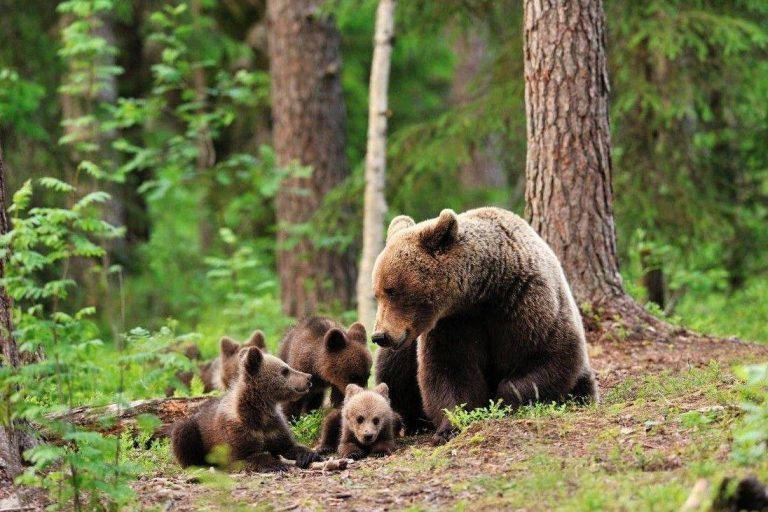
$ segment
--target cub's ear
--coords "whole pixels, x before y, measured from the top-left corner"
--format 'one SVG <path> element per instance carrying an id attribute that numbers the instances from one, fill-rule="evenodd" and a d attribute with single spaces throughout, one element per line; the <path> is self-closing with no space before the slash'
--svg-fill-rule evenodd
<path id="1" fill-rule="evenodd" d="M 242 363 L 245 370 L 248 375 L 256 375 L 260 369 L 262 365 L 264 357 L 260 349 L 256 347 L 250 347 L 244 350 L 244 354 L 242 357 L 243 363 Z"/>
<path id="2" fill-rule="evenodd" d="M 348 335 L 350 339 L 357 341 L 367 346 L 367 335 L 366 330 L 363 324 L 359 322 L 354 322 L 348 329 Z"/>
<path id="3" fill-rule="evenodd" d="M 377 393 L 386 398 L 389 398 L 389 388 L 387 384 L 385 383 L 381 383 L 379 384 L 373 388 L 373 391 Z"/>
<path id="4" fill-rule="evenodd" d="M 241 348 L 239 344 L 231 338 L 227 336 L 223 336 L 220 341 L 220 353 L 222 357 L 230 357 L 237 353 L 240 348 Z"/>
<path id="5" fill-rule="evenodd" d="M 422 232 L 421 239 L 422 246 L 431 252 L 437 252 L 446 249 L 456 241 L 458 234 L 458 221 L 456 213 L 450 209 L 444 209 L 433 226 L 427 228 Z"/>
<path id="6" fill-rule="evenodd" d="M 345 391 L 345 398 L 348 398 L 353 396 L 358 393 L 362 392 L 364 389 L 362 387 L 352 383 L 351 383 L 346 386 Z"/>
<path id="7" fill-rule="evenodd" d="M 328 331 L 325 335 L 324 340 L 324 344 L 327 351 L 332 352 L 340 351 L 346 346 L 347 342 L 344 332 L 339 329 L 334 328 Z"/>
<path id="8" fill-rule="evenodd" d="M 265 337 L 264 333 L 260 330 L 255 330 L 251 335 L 247 341 L 243 346 L 253 346 L 258 348 L 262 350 L 266 349 Z"/>
<path id="9" fill-rule="evenodd" d="M 411 217 L 403 215 L 399 215 L 392 220 L 388 228 L 387 235 L 387 243 L 393 235 L 403 229 L 411 227 L 415 225 L 415 221 Z"/>

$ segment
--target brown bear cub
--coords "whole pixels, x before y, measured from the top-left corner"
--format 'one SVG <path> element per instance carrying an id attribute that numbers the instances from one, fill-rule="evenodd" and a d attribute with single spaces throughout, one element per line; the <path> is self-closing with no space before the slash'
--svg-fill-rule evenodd
<path id="1" fill-rule="evenodd" d="M 342 432 L 338 452 L 341 458 L 361 459 L 369 455 L 378 456 L 389 455 L 395 448 L 394 438 L 395 434 L 400 428 L 399 418 L 392 410 L 389 399 L 389 390 L 386 383 L 378 384 L 373 390 L 366 390 L 354 384 L 349 384 L 346 389 L 346 394 L 342 411 Z"/>
<path id="2" fill-rule="evenodd" d="M 265 337 L 262 331 L 256 330 L 251 335 L 247 341 L 242 345 L 233 339 L 227 336 L 222 337 L 220 341 L 220 355 L 210 362 L 200 367 L 201 376 L 204 386 L 204 392 L 209 392 L 215 389 L 226 391 L 236 381 L 239 365 L 238 353 L 242 348 L 255 347 L 264 352 L 266 349 Z"/>
<path id="3" fill-rule="evenodd" d="M 372 357 L 368 347 L 366 331 L 361 323 L 353 323 L 347 330 L 339 323 L 327 318 L 312 317 L 304 320 L 288 332 L 282 343 L 280 357 L 293 368 L 312 375 L 312 391 L 298 400 L 283 404 L 283 411 L 289 419 L 295 419 L 322 406 L 326 389 L 331 386 L 330 403 L 334 409 L 340 408 L 344 400 L 345 388 L 351 383 L 366 387 L 372 364 Z M 319 446 L 321 451 L 334 451 L 337 445 L 341 426 L 338 412 L 331 411 L 324 421 Z"/>
<path id="4" fill-rule="evenodd" d="M 171 437 L 174 456 L 182 467 L 194 465 L 206 465 L 209 461 L 227 467 L 236 462 L 244 462 L 249 469 L 280 470 L 286 469 L 278 460 L 270 460 L 270 464 L 253 467 L 263 452 L 267 452 L 276 459 L 278 455 L 295 460 L 298 467 L 305 468 L 314 461 L 323 460 L 320 455 L 296 442 L 286 420 L 278 406 L 279 402 L 296 399 L 306 394 L 311 386 L 311 376 L 293 369 L 276 357 L 262 353 L 258 348 L 250 347 L 241 350 L 238 355 L 239 369 L 237 379 L 229 391 L 222 398 L 213 398 L 206 402 L 193 417 L 179 422 L 174 426 Z M 210 455 L 215 455 L 219 460 L 208 461 Z"/>

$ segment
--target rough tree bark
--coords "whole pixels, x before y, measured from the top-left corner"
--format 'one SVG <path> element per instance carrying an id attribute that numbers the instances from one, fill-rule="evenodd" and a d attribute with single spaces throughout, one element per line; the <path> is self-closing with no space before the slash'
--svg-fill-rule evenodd
<path id="1" fill-rule="evenodd" d="M 524 0 L 525 99 L 527 119 L 526 214 L 533 227 L 549 244 L 561 260 L 577 302 L 600 307 L 612 316 L 618 313 L 628 325 L 636 326 L 642 323 L 659 324 L 625 293 L 618 264 L 612 202 L 612 171 L 609 120 L 609 87 L 605 49 L 605 24 L 602 0 Z"/>
<path id="2" fill-rule="evenodd" d="M 313 313 L 320 304 L 350 306 L 354 296 L 355 270 L 354 259 L 351 249 L 342 253 L 313 247 L 307 237 L 301 237 L 294 246 L 289 226 L 307 222 L 317 210 L 327 192 L 343 180 L 349 172 L 345 151 L 345 105 L 342 94 L 341 77 L 340 35 L 333 19 L 323 12 L 324 0 L 267 0 L 268 35 L 274 127 L 273 138 L 278 164 L 285 167 L 295 162 L 313 169 L 311 177 L 292 176 L 284 180 L 277 195 L 278 245 L 278 265 L 284 314 L 299 317 Z"/>
<path id="3" fill-rule="evenodd" d="M 362 255 L 357 284 L 358 318 L 368 329 L 372 329 L 376 310 L 376 302 L 373 294 L 371 281 L 374 262 L 384 245 L 384 220 L 387 210 L 385 191 L 386 159 L 386 137 L 388 113 L 388 89 L 394 33 L 395 0 L 380 0 L 377 10 L 374 43 L 373 59 L 370 79 L 367 145 L 365 165 L 365 181 L 363 243 Z"/>
<path id="4" fill-rule="evenodd" d="M 0 415 L 0 467 L 9 477 L 13 478 L 22 472 L 23 436 L 3 411 Z M 5 366 L 17 367 L 20 363 L 18 350 L 13 334 L 12 301 L 5 288 L 0 285 L 0 367 Z M 10 229 L 10 225 L 7 215 L 7 209 L 5 193 L 5 170 L 3 164 L 2 149 L 0 146 L 0 235 L 7 233 Z M 5 275 L 6 258 L 0 258 L 0 279 Z M 0 406 L 5 407 L 7 397 L 3 396 L 0 400 Z M 0 390 L 3 394 L 9 390 Z"/>

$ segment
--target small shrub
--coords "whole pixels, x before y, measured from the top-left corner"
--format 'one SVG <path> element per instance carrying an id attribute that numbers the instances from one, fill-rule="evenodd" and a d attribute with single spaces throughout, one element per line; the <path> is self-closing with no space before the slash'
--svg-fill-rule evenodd
<path id="1" fill-rule="evenodd" d="M 453 426 L 463 432 L 471 425 L 477 422 L 502 419 L 512 414 L 514 409 L 510 406 L 502 406 L 503 400 L 500 399 L 496 401 L 490 400 L 488 407 L 479 408 L 469 411 L 466 410 L 466 404 L 457 405 L 453 410 L 444 409 L 445 414 Z"/>
<path id="2" fill-rule="evenodd" d="M 292 423 L 292 430 L 298 442 L 305 445 L 312 445 L 318 439 L 324 417 L 324 410 L 319 409 L 307 414 L 301 416 Z"/>
<path id="3" fill-rule="evenodd" d="M 741 389 L 742 401 L 740 405 L 745 414 L 743 419 L 734 429 L 734 442 L 732 456 L 738 463 L 748 465 L 764 459 L 768 454 L 768 363 L 736 368 L 737 375 L 746 381 Z"/>

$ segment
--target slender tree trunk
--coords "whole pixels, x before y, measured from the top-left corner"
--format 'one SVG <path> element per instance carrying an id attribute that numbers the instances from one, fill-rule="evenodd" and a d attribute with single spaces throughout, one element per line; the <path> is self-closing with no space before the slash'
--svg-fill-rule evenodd
<path id="1" fill-rule="evenodd" d="M 394 37 L 394 26 L 395 0 L 380 0 L 377 10 L 374 40 L 374 48 L 369 90 L 369 112 L 365 172 L 366 183 L 364 201 L 363 247 L 357 286 L 358 318 L 368 329 L 372 329 L 376 308 L 376 302 L 373 294 L 371 281 L 374 262 L 384 245 L 384 224 L 387 208 L 385 192 L 386 158 L 386 137 L 388 113 L 388 87 L 391 63 L 391 56 Z"/>
<path id="2" fill-rule="evenodd" d="M 525 93 L 527 118 L 526 213 L 533 227 L 548 243 L 559 257 L 578 303 L 587 303 L 621 315 L 625 322 L 633 323 L 639 317 L 648 322 L 657 323 L 625 293 L 619 271 L 613 216 L 609 116 L 609 84 L 606 65 L 604 14 L 602 0 L 524 0 Z"/>
<path id="3" fill-rule="evenodd" d="M 0 389 L 3 395 L 0 399 L 0 406 L 3 410 L 0 414 L 0 468 L 4 470 L 9 477 L 14 478 L 23 471 L 21 454 L 23 446 L 22 435 L 16 428 L 10 417 L 6 413 L 7 402 L 8 398 L 5 393 L 11 390 Z M 12 301 L 5 288 L 0 285 L 0 367 L 5 366 L 17 367 L 20 361 L 16 342 L 13 336 Z M 6 180 L 1 147 L 0 150 L 0 236 L 10 231 L 10 225 L 7 215 L 7 207 L 5 194 Z M 5 275 L 6 258 L 0 258 L 0 279 Z"/>
<path id="4" fill-rule="evenodd" d="M 286 167 L 296 163 L 313 168 L 311 177 L 289 176 L 281 185 L 277 196 L 278 244 L 278 268 L 284 312 L 292 316 L 303 316 L 315 312 L 319 305 L 349 307 L 353 301 L 355 277 L 354 257 L 351 250 L 340 252 L 315 247 L 306 236 L 291 234 L 291 226 L 308 222 L 321 204 L 324 196 L 350 173 L 346 157 L 345 108 L 341 85 L 340 35 L 333 19 L 323 12 L 325 0 L 268 0 L 268 33 L 274 126 L 273 138 L 279 166 Z"/>
<path id="5" fill-rule="evenodd" d="M 459 35 L 453 46 L 456 62 L 449 98 L 452 106 L 460 106 L 487 92 L 489 80 L 480 78 L 488 61 L 488 29 L 477 23 Z M 498 158 L 499 139 L 489 136 L 469 148 L 469 160 L 459 168 L 459 181 L 463 190 L 502 188 L 508 187 L 506 175 Z"/>

